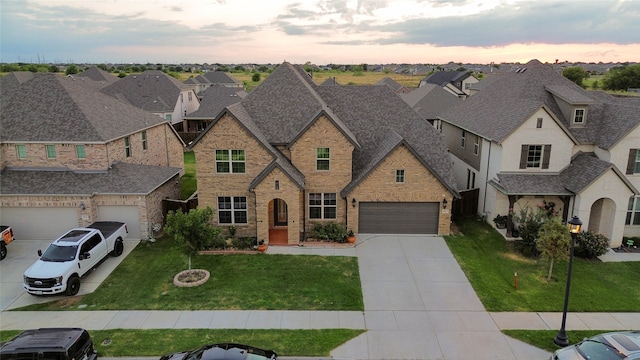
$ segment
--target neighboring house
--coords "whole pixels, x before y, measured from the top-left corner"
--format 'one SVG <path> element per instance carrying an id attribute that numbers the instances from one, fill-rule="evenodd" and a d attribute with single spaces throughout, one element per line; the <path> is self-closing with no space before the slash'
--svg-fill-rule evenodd
<path id="1" fill-rule="evenodd" d="M 222 86 L 232 88 L 240 89 L 244 89 L 244 84 L 237 80 L 232 77 L 225 72 L 221 71 L 211 71 L 198 76 L 190 78 L 184 81 L 184 85 L 185 84 L 195 90 L 196 94 L 199 94 L 210 87 L 215 86 Z"/>
<path id="2" fill-rule="evenodd" d="M 69 228 L 86 225 L 98 220 L 126 221 L 131 238 L 149 238 L 152 224 L 162 224 L 162 199 L 180 197 L 179 177 L 184 168 L 183 151 L 184 145 L 170 125 L 159 117 L 99 92 L 91 79 L 84 80 L 52 74 L 38 74 L 23 82 L 6 87 L 16 77 L 10 74 L 0 79 L 2 106 L 0 118 L 0 223 L 10 224 L 23 239 L 53 239 Z"/>
<path id="3" fill-rule="evenodd" d="M 637 98 L 622 98 L 599 92 L 588 92 L 537 60 L 532 60 L 516 70 L 499 77 L 478 93 L 465 100 L 461 105 L 443 114 L 441 128 L 450 151 L 457 180 L 461 189 L 479 189 L 477 212 L 491 222 L 496 215 L 507 215 L 512 211 L 517 213 L 526 206 L 534 208 L 555 203 L 555 209 L 564 221 L 576 214 L 582 220 L 584 229 L 603 234 L 610 238 L 612 247 L 620 246 L 623 236 L 640 236 L 640 200 L 638 196 L 640 185 L 640 104 Z M 511 235 L 513 223 L 509 222 L 507 236 Z"/>
<path id="4" fill-rule="evenodd" d="M 406 94 L 412 91 L 408 88 L 402 85 L 389 77 L 386 77 L 382 79 L 375 83 L 375 85 L 385 85 L 390 87 L 395 93 L 400 94 Z"/>
<path id="5" fill-rule="evenodd" d="M 435 72 L 428 76 L 420 82 L 419 87 L 423 86 L 427 84 L 434 84 L 440 86 L 455 95 L 463 99 L 471 95 L 470 88 L 473 84 L 478 82 L 479 80 L 470 73 L 466 71 L 438 71 L 440 72 Z"/>
<path id="6" fill-rule="evenodd" d="M 458 195 L 449 158 L 440 134 L 386 86 L 318 86 L 302 67 L 285 62 L 240 102 L 227 107 L 191 145 L 196 157 L 199 206 L 211 206 L 216 212 L 215 224 L 220 226 L 235 225 L 239 235 L 253 236 L 275 244 L 276 233 L 284 234 L 283 244 L 298 244 L 317 223 L 342 223 L 357 233 L 397 233 L 450 234 L 450 204 Z"/>
<path id="7" fill-rule="evenodd" d="M 116 82 L 101 89 L 101 92 L 126 102 L 134 106 L 157 115 L 174 125 L 178 131 L 182 131 L 181 127 L 185 115 L 198 109 L 199 105 L 199 101 L 194 90 L 189 88 L 178 80 L 159 70 L 148 70 L 140 74 L 131 74 L 121 79 Z"/>
<path id="8" fill-rule="evenodd" d="M 335 77 L 329 77 L 320 84 L 320 86 L 337 86 L 342 85 L 338 83 Z"/>
<path id="9" fill-rule="evenodd" d="M 438 119 L 438 115 L 460 104 L 463 100 L 440 87 L 434 84 L 427 84 L 407 93 L 399 96 L 424 119 L 439 130 L 439 127 L 441 123 Z"/>
<path id="10" fill-rule="evenodd" d="M 101 88 L 112 84 L 118 81 L 119 79 L 118 77 L 110 73 L 99 68 L 94 66 L 78 74 L 72 76 L 72 77 L 83 78 L 88 78 L 92 80 Z"/>

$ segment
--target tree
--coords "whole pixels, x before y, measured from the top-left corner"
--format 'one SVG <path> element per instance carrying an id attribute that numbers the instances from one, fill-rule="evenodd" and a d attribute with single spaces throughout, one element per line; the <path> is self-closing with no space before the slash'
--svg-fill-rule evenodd
<path id="1" fill-rule="evenodd" d="M 630 88 L 640 88 L 640 64 L 629 66 L 613 69 L 604 77 L 602 87 L 606 90 L 619 90 L 626 91 Z"/>
<path id="2" fill-rule="evenodd" d="M 206 208 L 192 209 L 187 213 L 183 213 L 180 209 L 176 212 L 170 211 L 167 215 L 165 227 L 165 232 L 173 237 L 177 247 L 185 253 L 189 258 L 189 270 L 191 270 L 191 256 L 196 255 L 199 251 L 204 249 L 220 235 L 221 231 L 220 227 L 214 227 L 210 222 L 213 216 L 213 209 L 207 206 Z"/>
<path id="3" fill-rule="evenodd" d="M 77 74 L 79 71 L 78 67 L 74 64 L 72 64 L 68 66 L 65 73 L 66 75 Z"/>
<path id="4" fill-rule="evenodd" d="M 261 78 L 261 77 L 260 73 L 256 72 L 254 73 L 253 73 L 252 77 L 252 81 L 255 82 L 259 82 Z"/>
<path id="5" fill-rule="evenodd" d="M 568 67 L 563 69 L 562 75 L 573 82 L 580 86 L 584 88 L 583 80 L 589 77 L 589 75 L 583 68 L 578 66 Z"/>
<path id="6" fill-rule="evenodd" d="M 547 219 L 541 227 L 539 231 L 538 238 L 536 242 L 536 246 L 542 257 L 549 259 L 550 263 L 547 279 L 547 282 L 551 280 L 554 262 L 556 260 L 567 260 L 570 248 L 571 236 L 567 227 L 562 222 L 561 217 L 555 216 Z"/>

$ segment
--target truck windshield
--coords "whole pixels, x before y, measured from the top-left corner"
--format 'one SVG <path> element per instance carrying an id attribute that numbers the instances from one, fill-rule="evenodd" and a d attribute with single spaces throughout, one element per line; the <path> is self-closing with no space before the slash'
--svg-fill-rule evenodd
<path id="1" fill-rule="evenodd" d="M 62 262 L 71 261 L 75 259 L 78 248 L 78 245 L 70 246 L 59 246 L 52 243 L 45 251 L 40 259 L 43 261 L 58 262 Z"/>

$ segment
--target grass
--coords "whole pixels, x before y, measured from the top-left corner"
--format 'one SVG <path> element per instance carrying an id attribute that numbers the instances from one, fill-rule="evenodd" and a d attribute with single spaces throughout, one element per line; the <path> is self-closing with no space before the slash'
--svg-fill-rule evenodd
<path id="1" fill-rule="evenodd" d="M 449 236 L 445 238 L 448 245 L 485 307 L 489 311 L 542 311 L 559 312 L 563 307 L 566 280 L 567 262 L 556 263 L 551 281 L 547 283 L 548 260 L 527 258 L 513 251 L 501 235 L 487 224 L 475 218 L 470 218 L 456 223 L 462 234 Z M 640 276 L 640 262 L 607 263 L 574 258 L 569 305 L 569 311 L 578 312 L 640 312 L 640 284 L 636 281 Z M 515 272 L 518 276 L 518 289 L 515 288 L 514 277 Z"/>
<path id="2" fill-rule="evenodd" d="M 188 267 L 188 258 L 173 247 L 170 239 L 165 236 L 152 243 L 141 243 L 110 275 L 95 292 L 79 297 L 67 298 L 57 301 L 24 307 L 19 310 L 78 310 L 78 305 L 86 305 L 86 310 L 343 310 L 363 311 L 364 307 L 357 261 L 355 257 L 298 256 L 255 254 L 201 255 L 192 257 L 192 268 L 209 270 L 211 277 L 205 284 L 191 288 L 177 287 L 172 284 L 173 276 Z"/>
<path id="3" fill-rule="evenodd" d="M 187 200 L 197 189 L 196 174 L 195 155 L 193 151 L 184 151 L 184 161 L 185 173 L 182 177 L 180 181 L 181 192 L 181 196 L 182 200 Z"/>
<path id="4" fill-rule="evenodd" d="M 280 356 L 328 356 L 331 350 L 365 331 L 363 330 L 337 329 L 315 330 L 236 330 L 186 329 L 182 330 L 166 329 L 142 330 L 117 329 L 113 330 L 93 330 L 89 331 L 100 357 L 122 357 L 159 356 L 174 352 L 194 349 L 206 344 L 226 342 L 233 342 L 247 344 L 262 348 L 275 350 Z M 0 331 L 0 341 L 8 340 L 21 331 Z M 111 339 L 110 345 L 102 345 L 105 339 Z"/>
<path id="5" fill-rule="evenodd" d="M 502 330 L 503 333 L 509 336 L 547 351 L 552 352 L 561 348 L 552 341 L 559 330 Z M 567 337 L 572 345 L 586 338 L 591 337 L 601 333 L 608 332 L 603 330 L 588 330 L 572 331 L 566 331 Z"/>

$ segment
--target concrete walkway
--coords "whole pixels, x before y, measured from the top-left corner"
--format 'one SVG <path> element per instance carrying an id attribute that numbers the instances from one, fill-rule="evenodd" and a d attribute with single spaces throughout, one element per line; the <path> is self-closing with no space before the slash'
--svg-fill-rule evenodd
<path id="1" fill-rule="evenodd" d="M 361 235 L 356 246 L 347 248 L 270 247 L 267 253 L 354 256 L 358 256 L 365 311 L 75 311 L 29 312 L 5 311 L 0 314 L 0 330 L 58 326 L 77 326 L 92 330 L 123 328 L 149 329 L 154 328 L 186 328 L 297 329 L 338 328 L 366 329 L 366 332 L 332 351 L 331 356 L 335 359 L 509 359 L 524 360 L 549 358 L 549 353 L 504 335 L 499 331 L 503 329 L 539 329 L 554 330 L 560 327 L 561 313 L 490 313 L 485 310 L 443 239 L 439 237 L 415 236 Z M 567 320 L 567 330 L 580 329 L 614 330 L 640 328 L 640 313 L 569 313 Z"/>

